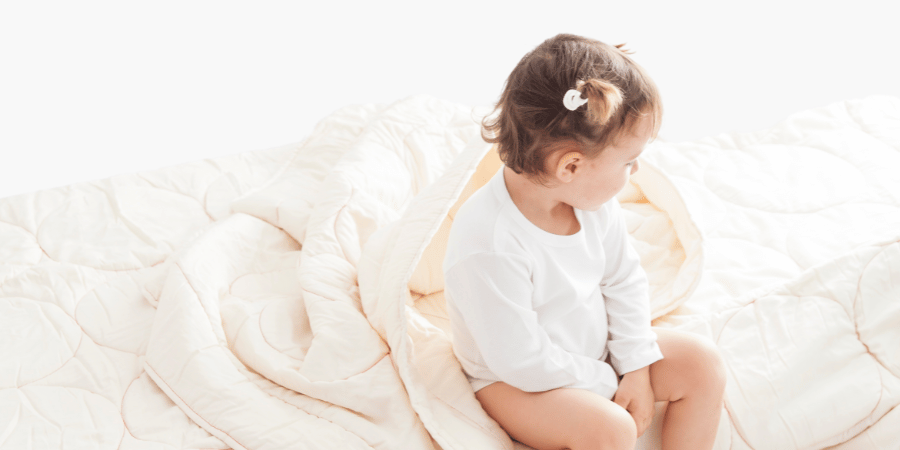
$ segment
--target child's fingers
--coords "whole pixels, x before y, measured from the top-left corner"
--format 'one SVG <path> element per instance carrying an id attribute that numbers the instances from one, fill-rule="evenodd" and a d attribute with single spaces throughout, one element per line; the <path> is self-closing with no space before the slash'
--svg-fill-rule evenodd
<path id="1" fill-rule="evenodd" d="M 638 437 L 642 436 L 644 432 L 648 429 L 652 421 L 652 417 L 648 418 L 640 418 L 632 416 L 635 420 L 636 425 L 637 429 L 637 435 Z"/>
<path id="2" fill-rule="evenodd" d="M 638 408 L 636 402 L 629 404 L 631 409 L 628 410 L 636 424 L 638 438 L 647 430 L 652 421 L 653 415 L 653 411 L 646 411 L 642 408 Z"/>
<path id="3" fill-rule="evenodd" d="M 617 395 L 623 391 L 618 391 L 612 401 L 627 411 L 634 421 L 637 429 L 637 436 L 640 437 L 649 427 L 652 422 L 654 409 L 641 408 L 640 402 L 634 401 L 629 395 Z"/>
<path id="4" fill-rule="evenodd" d="M 648 416 L 636 410 L 629 410 L 628 412 L 632 417 L 636 425 L 637 432 L 637 436 L 640 437 L 646 430 L 649 426 L 652 420 L 652 416 Z"/>
<path id="5" fill-rule="evenodd" d="M 616 395 L 612 401 L 627 411 L 634 421 L 636 426 L 637 436 L 640 437 L 646 430 L 649 426 L 651 417 L 647 417 L 647 415 L 642 413 L 637 407 L 637 403 L 632 401 L 629 397 Z"/>
<path id="6" fill-rule="evenodd" d="M 630 402 L 631 404 L 629 397 L 622 395 L 618 395 L 617 392 L 612 401 L 630 413 L 632 412 L 629 410 Z"/>

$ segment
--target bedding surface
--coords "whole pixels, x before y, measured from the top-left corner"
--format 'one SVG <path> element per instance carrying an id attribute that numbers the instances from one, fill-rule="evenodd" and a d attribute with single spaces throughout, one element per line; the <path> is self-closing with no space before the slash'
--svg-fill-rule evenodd
<path id="1" fill-rule="evenodd" d="M 900 226 L 900 103 L 896 98 L 874 97 L 798 113 L 771 129 L 754 133 L 722 135 L 687 144 L 655 145 L 646 158 L 666 170 L 666 175 L 677 187 L 702 235 L 706 257 L 703 278 L 688 302 L 654 324 L 694 331 L 716 340 L 729 367 L 725 412 L 730 422 L 720 428 L 719 439 L 722 448 L 900 448 L 900 316 L 900 268 L 896 259 Z"/>
<path id="2" fill-rule="evenodd" d="M 29 194 L 0 200 L 0 425 L 0 448 L 209 449 L 355 448 L 366 449 L 494 449 L 519 447 L 480 408 L 451 351 L 440 264 L 455 212 L 500 166 L 495 152 L 480 139 L 477 121 L 466 107 L 427 97 L 415 97 L 392 104 L 345 107 L 324 119 L 303 143 Z M 729 378 L 716 449 L 900 448 L 900 177 L 900 98 L 870 97 L 795 114 L 769 131 L 717 136 L 690 143 L 653 142 L 643 154 L 641 169 L 620 197 L 634 244 L 650 277 L 654 325 L 695 332 L 714 340 L 727 360 Z M 640 440 L 640 448 L 658 448 L 659 414 L 653 428 Z"/>

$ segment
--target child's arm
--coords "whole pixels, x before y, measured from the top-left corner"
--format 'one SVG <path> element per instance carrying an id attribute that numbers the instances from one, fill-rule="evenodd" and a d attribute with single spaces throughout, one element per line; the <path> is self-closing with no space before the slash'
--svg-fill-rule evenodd
<path id="1" fill-rule="evenodd" d="M 562 387 L 588 389 L 610 400 L 617 389 L 617 378 L 612 368 L 603 361 L 571 353 L 552 343 L 548 335 L 538 323 L 536 313 L 531 309 L 532 295 L 531 272 L 529 261 L 517 255 L 489 253 L 470 255 L 445 272 L 445 291 L 463 318 L 465 325 L 487 367 L 504 382 L 525 392 L 540 392 Z M 471 353 L 476 349 L 456 348 L 457 353 Z"/>
<path id="2" fill-rule="evenodd" d="M 614 397 L 614 402 L 630 413 L 635 422 L 639 437 L 643 433 L 650 424 L 652 420 L 654 412 L 655 395 L 650 382 L 650 366 L 644 367 L 625 374 Z"/>
<path id="3" fill-rule="evenodd" d="M 606 304 L 609 325 L 610 339 L 608 343 L 612 365 L 620 375 L 645 367 L 663 357 L 656 342 L 656 334 L 651 330 L 648 280 L 645 272 L 641 266 L 638 254 L 630 244 L 623 214 L 617 200 L 613 199 L 605 206 L 609 215 L 609 226 L 603 242 L 607 260 L 601 288 Z"/>
<path id="4" fill-rule="evenodd" d="M 623 377 L 614 401 L 632 414 L 640 435 L 649 426 L 654 410 L 654 395 L 650 384 L 649 365 L 663 358 L 656 341 L 656 334 L 651 330 L 647 275 L 641 266 L 639 257 L 629 242 L 627 230 L 621 208 L 617 201 L 613 200 L 609 205 L 609 228 L 604 239 L 604 250 L 607 256 L 607 264 L 601 287 L 606 303 L 610 337 L 608 345 L 612 365 Z"/>

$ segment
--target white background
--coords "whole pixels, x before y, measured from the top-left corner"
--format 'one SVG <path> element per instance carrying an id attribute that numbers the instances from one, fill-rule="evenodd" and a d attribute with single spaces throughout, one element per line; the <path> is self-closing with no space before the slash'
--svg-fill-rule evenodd
<path id="1" fill-rule="evenodd" d="M 429 1 L 290 2 L 282 1 L 4 1 L 0 5 L 0 197 L 301 141 L 321 118 L 345 104 L 390 102 L 421 92 L 471 106 L 492 104 L 499 94 L 506 76 L 522 55 L 547 38 L 562 31 L 589 36 L 614 44 L 625 42 L 661 88 L 666 111 L 661 138 L 678 142 L 730 131 L 766 129 L 796 111 L 874 94 L 900 95 L 900 26 L 894 1 L 859 0 L 850 2 L 762 0 L 752 2 L 686 1 Z"/>

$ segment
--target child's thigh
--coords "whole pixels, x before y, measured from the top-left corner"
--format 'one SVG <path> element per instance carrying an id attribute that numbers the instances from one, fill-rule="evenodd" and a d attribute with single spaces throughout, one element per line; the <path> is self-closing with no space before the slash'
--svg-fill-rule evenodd
<path id="1" fill-rule="evenodd" d="M 544 392 L 532 393 L 522 391 L 505 383 L 496 382 L 478 391 L 475 395 L 487 413 L 514 439 L 539 450 L 570 448 L 585 448 L 584 444 L 588 442 L 605 441 L 609 442 L 623 439 L 632 439 L 636 429 L 633 420 L 624 409 L 602 396 L 586 390 L 562 388 Z"/>
<path id="2" fill-rule="evenodd" d="M 654 328 L 653 330 L 657 335 L 657 341 L 664 358 L 652 364 L 650 369 L 651 383 L 657 401 L 677 401 L 690 394 L 695 394 L 699 391 L 709 391 L 713 393 L 724 388 L 725 376 L 725 367 L 721 356 L 715 344 L 707 338 L 691 333 L 668 329 Z"/>

